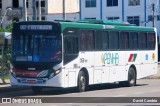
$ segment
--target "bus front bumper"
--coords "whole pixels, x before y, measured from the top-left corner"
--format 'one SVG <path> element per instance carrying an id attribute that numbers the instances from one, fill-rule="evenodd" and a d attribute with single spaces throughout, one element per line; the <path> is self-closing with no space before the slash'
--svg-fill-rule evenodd
<path id="1" fill-rule="evenodd" d="M 14 85 L 19 86 L 37 86 L 52 87 L 63 87 L 62 83 L 62 79 L 61 74 L 59 74 L 56 76 L 50 79 L 48 78 L 25 78 L 15 77 L 11 72 L 10 75 L 10 83 L 12 86 L 16 86 Z"/>

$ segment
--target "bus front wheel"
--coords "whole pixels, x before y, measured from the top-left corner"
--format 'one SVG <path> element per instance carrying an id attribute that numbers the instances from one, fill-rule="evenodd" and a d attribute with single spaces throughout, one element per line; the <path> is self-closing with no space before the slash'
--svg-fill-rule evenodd
<path id="1" fill-rule="evenodd" d="M 80 71 L 78 77 L 78 91 L 80 92 L 84 92 L 87 88 L 88 86 L 86 74 L 82 71 Z"/>
<path id="2" fill-rule="evenodd" d="M 42 91 L 42 87 L 34 86 L 32 86 L 32 91 L 36 94 L 40 94 Z"/>

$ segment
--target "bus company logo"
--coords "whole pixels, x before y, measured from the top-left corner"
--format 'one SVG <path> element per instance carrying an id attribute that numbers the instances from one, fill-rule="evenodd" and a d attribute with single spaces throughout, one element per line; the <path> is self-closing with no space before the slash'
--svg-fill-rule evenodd
<path id="1" fill-rule="evenodd" d="M 155 60 L 155 55 L 156 54 L 152 53 L 152 59 Z"/>
<path id="2" fill-rule="evenodd" d="M 135 62 L 137 57 L 137 54 L 130 54 L 130 56 L 128 60 L 128 62 Z"/>
<path id="3" fill-rule="evenodd" d="M 119 62 L 119 54 L 117 53 L 105 53 L 103 54 L 102 52 L 101 58 L 101 62 L 104 64 L 118 64 Z"/>

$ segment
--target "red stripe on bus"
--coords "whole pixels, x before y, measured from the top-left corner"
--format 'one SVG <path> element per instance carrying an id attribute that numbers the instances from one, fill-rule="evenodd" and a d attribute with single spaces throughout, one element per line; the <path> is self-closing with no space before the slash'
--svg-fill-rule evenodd
<path id="1" fill-rule="evenodd" d="M 130 54 L 130 56 L 128 60 L 128 62 L 131 62 L 133 57 L 133 54 Z"/>

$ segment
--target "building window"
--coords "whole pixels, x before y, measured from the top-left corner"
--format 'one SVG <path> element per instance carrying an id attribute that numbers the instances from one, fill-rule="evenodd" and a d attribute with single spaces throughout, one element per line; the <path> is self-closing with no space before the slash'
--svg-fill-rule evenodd
<path id="1" fill-rule="evenodd" d="M 85 3 L 85 7 L 96 7 L 96 0 L 86 0 Z"/>
<path id="2" fill-rule="evenodd" d="M 139 16 L 129 16 L 128 18 L 127 16 L 127 21 L 131 24 L 136 24 L 138 27 L 140 23 L 140 19 Z"/>
<path id="3" fill-rule="evenodd" d="M 42 15 L 41 20 L 46 20 L 44 15 L 43 17 Z"/>
<path id="4" fill-rule="evenodd" d="M 119 17 L 107 17 L 108 20 L 119 20 Z"/>
<path id="5" fill-rule="evenodd" d="M 29 5 L 29 1 L 27 0 L 26 3 L 26 4 L 27 9 Z"/>
<path id="6" fill-rule="evenodd" d="M 2 0 L 0 0 L 0 9 L 2 9 Z"/>
<path id="7" fill-rule="evenodd" d="M 96 18 L 95 17 L 92 17 L 88 18 L 84 18 L 87 20 L 96 20 Z"/>
<path id="8" fill-rule="evenodd" d="M 41 7 L 45 7 L 45 1 L 41 1 Z"/>
<path id="9" fill-rule="evenodd" d="M 18 8 L 19 6 L 19 0 L 13 0 L 13 8 Z"/>
<path id="10" fill-rule="evenodd" d="M 45 7 L 45 1 L 41 1 L 41 7 Z M 39 1 L 36 1 L 36 7 L 39 7 Z"/>
<path id="11" fill-rule="evenodd" d="M 148 21 L 152 21 L 153 20 L 153 16 L 152 15 L 148 15 Z"/>
<path id="12" fill-rule="evenodd" d="M 107 0 L 107 5 L 108 7 L 113 6 L 118 6 L 118 0 Z"/>
<path id="13" fill-rule="evenodd" d="M 160 21 L 160 15 L 157 15 L 157 21 Z"/>
<path id="14" fill-rule="evenodd" d="M 140 0 L 128 0 L 128 4 L 129 6 L 133 6 L 140 5 Z"/>

